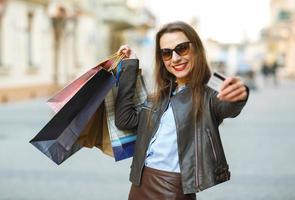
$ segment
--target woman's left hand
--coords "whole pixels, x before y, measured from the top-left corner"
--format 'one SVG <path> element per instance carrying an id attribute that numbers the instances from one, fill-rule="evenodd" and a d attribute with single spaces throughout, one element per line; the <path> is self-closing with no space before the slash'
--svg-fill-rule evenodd
<path id="1" fill-rule="evenodd" d="M 220 100 L 224 101 L 233 102 L 244 100 L 246 99 L 248 94 L 247 93 L 246 87 L 244 83 L 240 78 L 236 77 L 228 77 L 223 83 L 220 91 L 218 95 L 217 96 L 219 99 Z"/>

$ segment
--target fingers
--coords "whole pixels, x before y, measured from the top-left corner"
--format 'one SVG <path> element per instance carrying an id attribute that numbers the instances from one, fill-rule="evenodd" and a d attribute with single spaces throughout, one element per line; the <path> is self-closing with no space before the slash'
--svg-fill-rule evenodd
<path id="1" fill-rule="evenodd" d="M 247 94 L 246 87 L 243 82 L 239 78 L 235 77 L 229 77 L 224 81 L 222 86 L 220 92 L 217 97 L 221 100 L 224 101 L 233 102 L 237 101 L 244 100 L 247 98 Z"/>
<path id="2" fill-rule="evenodd" d="M 122 45 L 117 52 L 118 56 L 119 55 L 123 54 L 125 59 L 132 59 L 137 58 L 136 55 L 132 49 L 127 45 Z"/>
<path id="3" fill-rule="evenodd" d="M 221 96 L 225 96 L 232 92 L 233 91 L 241 87 L 242 85 L 243 87 L 243 82 L 238 79 L 239 78 L 232 77 L 228 77 L 223 83 L 221 87 L 220 94 Z"/>
<path id="4" fill-rule="evenodd" d="M 131 49 L 130 51 L 130 47 L 127 45 L 123 45 L 121 46 L 120 46 L 119 50 L 117 52 L 118 55 L 124 54 L 126 58 L 127 57 L 128 59 Z"/>

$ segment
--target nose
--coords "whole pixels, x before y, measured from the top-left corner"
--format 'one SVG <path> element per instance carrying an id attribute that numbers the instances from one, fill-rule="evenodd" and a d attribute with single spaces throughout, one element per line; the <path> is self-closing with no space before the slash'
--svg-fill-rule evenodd
<path id="1" fill-rule="evenodd" d="M 179 61 L 181 59 L 181 55 L 180 57 L 174 50 L 172 53 L 172 61 L 175 62 Z"/>

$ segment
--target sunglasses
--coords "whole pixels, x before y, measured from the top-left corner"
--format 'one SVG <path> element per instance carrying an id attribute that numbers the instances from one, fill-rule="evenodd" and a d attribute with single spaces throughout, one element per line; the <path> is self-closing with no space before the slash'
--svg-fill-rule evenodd
<path id="1" fill-rule="evenodd" d="M 160 49 L 160 52 L 163 60 L 166 61 L 170 60 L 172 58 L 173 52 L 174 51 L 180 56 L 184 56 L 188 54 L 190 49 L 190 43 L 192 42 L 186 41 L 188 42 L 184 42 L 179 44 L 173 49 L 166 48 L 162 49 Z"/>

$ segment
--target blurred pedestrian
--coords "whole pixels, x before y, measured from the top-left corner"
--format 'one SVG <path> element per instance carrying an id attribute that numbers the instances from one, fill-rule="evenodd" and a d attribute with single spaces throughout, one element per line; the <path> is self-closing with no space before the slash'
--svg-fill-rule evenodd
<path id="1" fill-rule="evenodd" d="M 266 61 L 263 61 L 263 63 L 261 69 L 262 74 L 264 78 L 267 78 L 269 76 L 270 72 L 270 68 Z"/>
<path id="2" fill-rule="evenodd" d="M 279 65 L 277 61 L 272 62 L 272 63 L 264 61 L 262 65 L 261 70 L 264 80 L 264 85 L 269 85 L 267 84 L 276 85 L 278 84 L 277 72 L 277 68 L 278 70 Z"/>
<path id="3" fill-rule="evenodd" d="M 224 118 L 235 117 L 240 113 L 248 98 L 248 89 L 238 77 L 228 77 L 223 83 L 221 91 L 218 93 L 206 86 L 211 74 L 207 62 L 203 45 L 198 35 L 191 26 L 183 22 L 174 22 L 165 25 L 156 33 L 155 65 L 156 92 L 148 98 L 143 105 L 136 107 L 132 102 L 139 62 L 133 49 L 126 45 L 121 46 L 117 53 L 126 55 L 122 64 L 123 68 L 120 79 L 115 109 L 115 117 L 116 125 L 121 129 L 133 129 L 137 135 L 135 151 L 131 167 L 130 180 L 132 184 L 129 195 L 129 200 L 152 200 L 156 199 L 167 200 L 183 200 L 196 199 L 195 193 L 230 179 L 230 173 L 223 149 L 218 128 Z"/>
<path id="4" fill-rule="evenodd" d="M 277 61 L 275 60 L 272 64 L 270 69 L 271 71 L 271 75 L 273 79 L 273 84 L 276 85 L 278 84 L 277 72 L 278 66 L 279 66 Z"/>
<path id="5" fill-rule="evenodd" d="M 271 66 L 266 62 L 268 61 L 263 61 L 261 68 L 261 74 L 262 72 L 264 86 L 266 86 L 268 82 L 268 80 L 271 74 Z"/>

